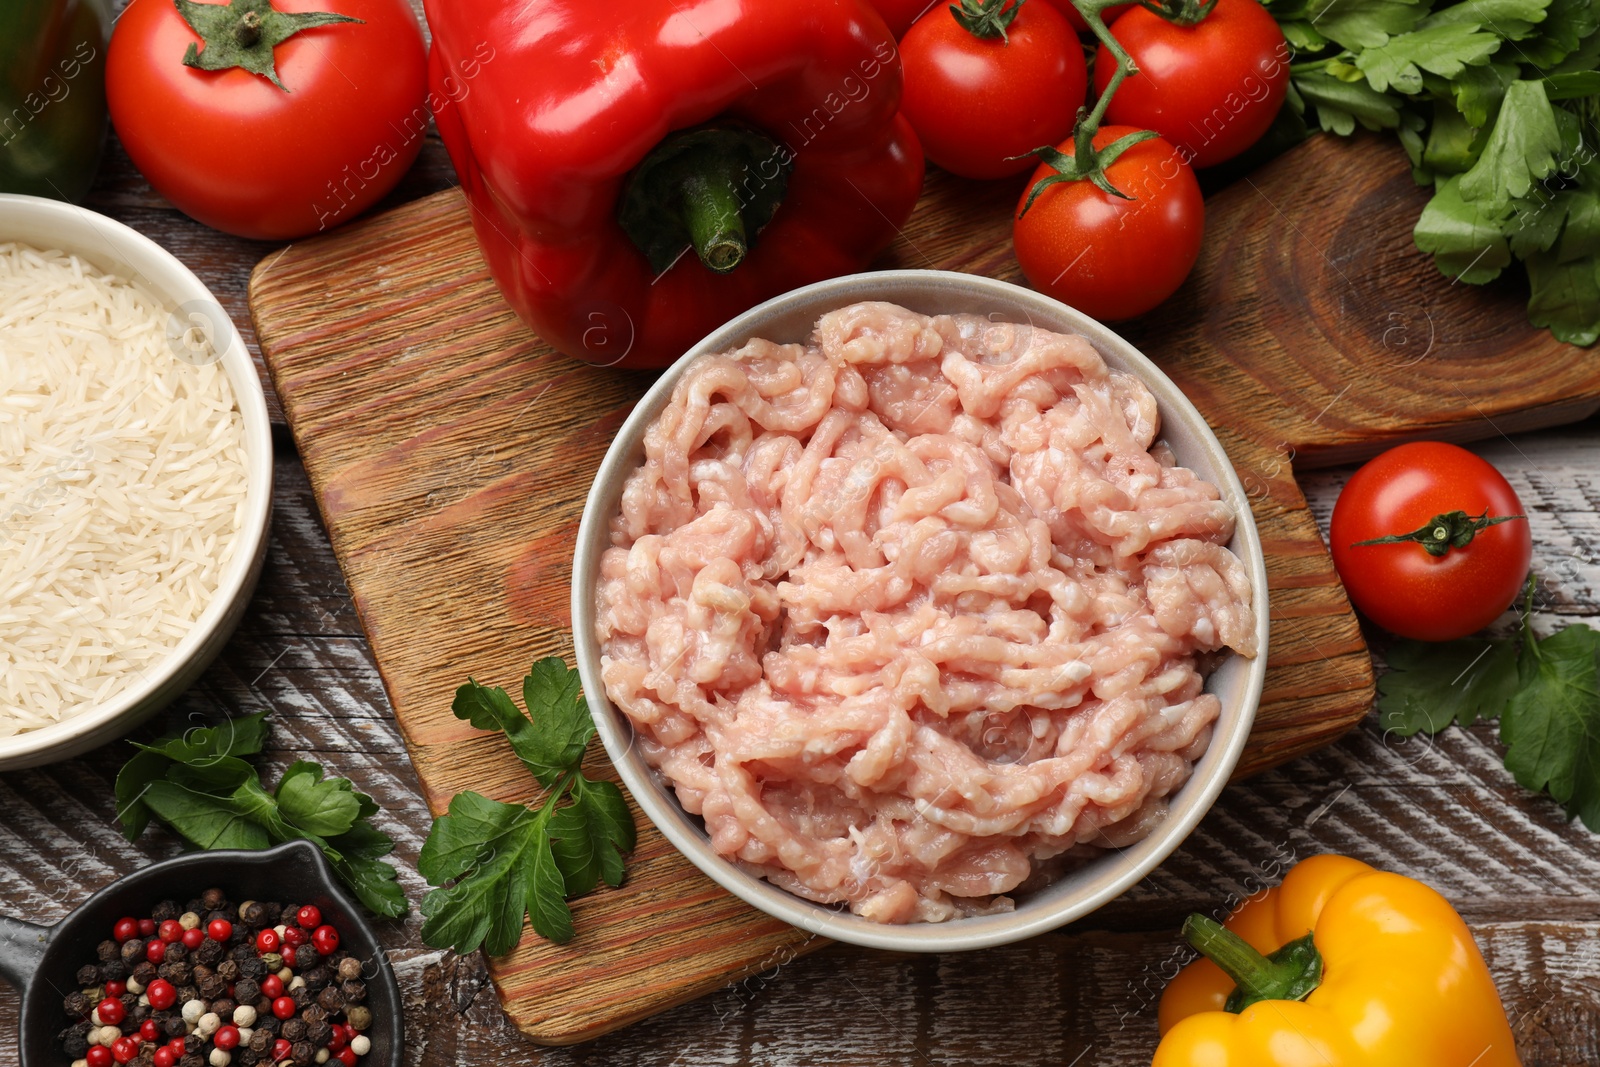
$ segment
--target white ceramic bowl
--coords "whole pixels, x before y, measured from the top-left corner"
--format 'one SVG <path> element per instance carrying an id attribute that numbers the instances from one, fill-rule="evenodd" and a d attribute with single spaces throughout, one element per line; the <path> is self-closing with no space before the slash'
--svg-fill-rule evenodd
<path id="1" fill-rule="evenodd" d="M 18 769 L 72 757 L 114 739 L 150 717 L 192 684 L 219 652 L 237 626 L 256 583 L 265 554 L 270 516 L 273 471 L 271 434 L 262 386 L 245 344 L 226 313 L 204 284 L 175 257 L 145 236 L 101 214 L 61 202 L 31 196 L 0 194 L 0 242 L 15 242 L 72 253 L 106 271 L 137 282 L 163 302 L 172 313 L 168 332 L 179 339 L 190 327 L 202 327 L 212 338 L 210 353 L 219 353 L 243 419 L 249 483 L 243 524 L 213 600 L 174 651 L 115 698 L 57 724 L 0 740 L 0 770 Z"/>
<path id="2" fill-rule="evenodd" d="M 759 909 L 810 932 L 868 947 L 908 951 L 969 950 L 1011 942 L 1053 929 L 1081 917 L 1119 896 L 1150 872 L 1190 834 L 1223 789 L 1245 746 L 1263 687 L 1268 633 L 1265 563 L 1249 502 L 1226 454 L 1199 412 L 1157 367 L 1113 331 L 1069 307 L 1030 290 L 983 277 L 935 271 L 891 271 L 843 277 L 802 288 L 752 309 L 704 339 L 662 375 L 626 420 L 601 465 L 585 507 L 574 560 L 572 614 L 577 662 L 585 693 L 604 746 L 642 810 L 685 855 L 716 882 Z M 1218 486 L 1239 517 L 1231 548 L 1244 562 L 1253 583 L 1259 654 L 1252 660 L 1233 654 L 1210 676 L 1206 688 L 1220 697 L 1222 708 L 1211 743 L 1186 785 L 1172 797 L 1168 817 L 1148 836 L 1130 847 L 1110 852 L 1039 891 L 1018 898 L 1016 911 L 933 924 L 882 925 L 833 907 L 808 902 L 745 872 L 713 851 L 700 819 L 687 814 L 634 749 L 630 722 L 609 702 L 600 679 L 600 651 L 595 633 L 593 593 L 624 483 L 643 460 L 642 439 L 691 360 L 704 353 L 728 350 L 755 336 L 779 342 L 805 341 L 821 313 L 862 300 L 887 300 L 923 313 L 976 313 L 1087 336 L 1111 367 L 1136 374 L 1154 392 L 1162 417 L 1162 434 L 1178 460 Z"/>

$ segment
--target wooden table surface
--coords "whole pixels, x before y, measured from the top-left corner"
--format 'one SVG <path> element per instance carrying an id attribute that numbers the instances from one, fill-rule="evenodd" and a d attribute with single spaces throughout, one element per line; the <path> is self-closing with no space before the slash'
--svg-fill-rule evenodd
<path id="1" fill-rule="evenodd" d="M 1153 1006 L 1174 959 L 1176 927 L 1190 910 L 1214 911 L 1266 885 L 1298 858 L 1335 850 L 1429 882 L 1453 901 L 1472 926 L 1504 997 L 1525 1067 L 1600 1064 L 1600 837 L 1565 819 L 1553 803 L 1520 790 L 1505 770 L 1493 727 L 1450 731 L 1433 740 L 1385 738 L 1371 716 L 1335 746 L 1229 789 L 1189 842 L 1143 884 L 1084 922 L 1020 945 L 966 955 L 902 956 L 838 946 L 801 958 L 588 1045 L 548 1050 L 531 1044 L 503 1018 L 479 955 L 462 958 L 421 945 L 418 915 L 380 929 L 407 998 L 408 1064 L 673 1065 L 951 1064 L 1131 1067 L 1148 1063 L 1156 1041 Z M 149 728 L 151 733 L 267 708 L 274 713 L 262 777 L 270 779 L 296 758 L 317 759 L 380 801 L 379 825 L 395 838 L 402 882 L 414 906 L 426 889 L 414 866 L 429 821 L 366 642 L 318 516 L 306 476 L 268 387 L 275 427 L 277 491 L 268 560 L 256 595 L 236 636 L 200 682 Z M 0 913 L 54 923 L 100 886 L 180 847 L 159 829 L 130 846 L 113 825 L 112 781 L 128 750 L 118 742 L 76 760 L 0 777 Z M 1480 451 L 1508 475 L 1530 513 L 1541 586 L 1539 629 L 1600 615 L 1600 419 L 1564 429 L 1485 442 Z M 229 237 L 190 221 L 154 194 L 114 143 L 88 205 L 146 232 L 185 261 L 216 293 L 254 348 L 244 299 L 249 270 L 273 246 Z M 387 206 L 445 187 L 454 179 L 443 149 L 434 138 Z M 1348 469 L 1302 476 L 1323 523 Z M 0 989 L 0 1061 L 15 1057 L 17 997 Z"/>

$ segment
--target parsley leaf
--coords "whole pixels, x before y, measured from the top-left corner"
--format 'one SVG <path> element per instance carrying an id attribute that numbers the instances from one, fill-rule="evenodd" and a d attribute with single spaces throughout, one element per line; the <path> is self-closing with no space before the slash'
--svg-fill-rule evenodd
<path id="1" fill-rule="evenodd" d="M 1399 100 L 1373 88 L 1364 81 L 1349 82 L 1325 73 L 1312 72 L 1297 77 L 1293 83 L 1306 102 L 1316 108 L 1318 118 L 1325 130 L 1343 135 L 1352 134 L 1358 121 L 1364 127 L 1374 130 L 1397 127 L 1400 123 Z"/>
<path id="2" fill-rule="evenodd" d="M 1467 124 L 1474 128 L 1487 126 L 1491 118 L 1498 110 L 1510 85 L 1518 79 L 1518 66 L 1509 63 L 1492 62 L 1479 66 L 1467 66 L 1452 80 L 1451 87 L 1457 108 Z"/>
<path id="3" fill-rule="evenodd" d="M 1385 732 L 1407 738 L 1419 732 L 1436 733 L 1453 724 L 1470 726 L 1480 719 L 1498 718 L 1519 684 L 1517 653 L 1513 642 L 1468 639 L 1439 644 L 1411 641 L 1399 641 L 1387 651 L 1389 670 L 1379 681 L 1380 725 Z"/>
<path id="4" fill-rule="evenodd" d="M 1600 833 L 1600 689 L 1597 685 L 1597 657 L 1600 653 L 1600 633 L 1582 624 L 1572 625 L 1543 640 L 1527 639 L 1523 651 L 1524 685 L 1509 702 L 1501 724 L 1501 738 L 1507 746 L 1506 765 L 1524 788 L 1546 791 L 1565 807 L 1569 817 L 1579 816 L 1590 829 Z"/>
<path id="5" fill-rule="evenodd" d="M 1306 9 L 1307 19 L 1318 34 L 1349 49 L 1382 46 L 1391 36 L 1409 32 L 1426 13 L 1427 5 L 1408 0 L 1311 0 Z"/>
<path id="6" fill-rule="evenodd" d="M 1561 263 L 1558 257 L 1545 252 L 1535 252 L 1527 257 L 1526 264 L 1532 289 L 1528 307 L 1530 320 L 1535 326 L 1547 327 L 1558 340 L 1586 347 L 1600 341 L 1600 262 L 1592 257 Z"/>
<path id="7" fill-rule="evenodd" d="M 636 845 L 635 825 L 619 788 L 611 782 L 590 780 L 581 773 L 581 760 L 595 728 L 580 694 L 579 676 L 558 658 L 548 657 L 534 663 L 522 686 L 528 716 L 519 711 L 504 690 L 469 682 L 458 690 L 452 707 L 455 714 L 478 728 L 503 731 L 514 752 L 548 792 L 539 809 L 499 802 L 470 791 L 455 795 L 446 814 L 437 817 L 419 856 L 418 871 L 435 887 L 422 902 L 422 940 L 435 947 L 450 947 L 464 954 L 481 947 L 490 955 L 502 955 L 518 944 L 525 914 L 538 935 L 562 944 L 575 935 L 568 898 L 592 891 L 601 882 L 617 887 L 624 879 L 623 855 Z"/>
<path id="8" fill-rule="evenodd" d="M 1549 176 L 1555 167 L 1562 144 L 1560 129 L 1542 83 L 1519 79 L 1509 87 L 1490 136 L 1477 163 L 1461 178 L 1460 191 L 1462 199 L 1482 203 L 1488 210 L 1497 211 L 1508 207 L 1512 199 L 1527 196 L 1535 182 Z"/>
<path id="9" fill-rule="evenodd" d="M 321 765 L 299 760 L 284 773 L 274 793 L 265 791 L 254 767 L 242 757 L 258 755 L 267 737 L 266 712 L 192 730 L 147 744 L 134 744 L 137 751 L 119 772 L 115 786 L 119 821 L 130 842 L 142 834 L 153 816 L 200 849 L 261 849 L 293 839 L 308 839 L 320 848 L 338 876 L 373 914 L 391 919 L 404 916 L 409 910 L 394 868 L 378 859 L 393 849 L 391 839 L 366 821 L 379 810 L 375 803 L 342 778 L 325 779 Z"/>
<path id="10" fill-rule="evenodd" d="M 1535 27 L 1545 20 L 1551 0 L 1462 0 L 1433 13 L 1421 22 L 1421 27 L 1430 28 L 1452 26 L 1490 29 L 1501 38 L 1516 41 L 1527 38 L 1536 32 Z"/>
<path id="11" fill-rule="evenodd" d="M 1440 272 L 1478 285 L 1493 280 L 1513 261 L 1504 232 L 1504 219 L 1486 211 L 1479 205 L 1464 201 L 1459 193 L 1460 176 L 1438 179 L 1435 195 L 1425 208 L 1413 233 L 1417 248 L 1433 254 Z"/>
<path id="12" fill-rule="evenodd" d="M 1501 46 L 1502 40 L 1497 34 L 1481 30 L 1475 23 L 1456 23 L 1433 26 L 1390 38 L 1384 45 L 1364 49 L 1357 58 L 1355 66 L 1363 72 L 1374 89 L 1384 91 L 1392 88 L 1411 95 L 1423 90 L 1423 70 L 1448 78 L 1454 77 L 1467 67 L 1484 65 Z"/>

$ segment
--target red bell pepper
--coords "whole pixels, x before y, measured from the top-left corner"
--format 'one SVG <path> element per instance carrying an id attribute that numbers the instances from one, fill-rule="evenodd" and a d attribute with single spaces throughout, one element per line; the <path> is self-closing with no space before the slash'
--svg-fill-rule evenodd
<path id="1" fill-rule="evenodd" d="M 433 41 L 429 70 L 436 120 L 470 204 L 477 236 L 493 276 L 515 311 L 548 342 L 569 355 L 602 365 L 661 367 L 734 315 L 790 288 L 861 269 L 893 239 L 920 195 L 924 161 L 914 133 L 898 115 L 902 76 L 894 42 L 882 20 L 863 0 L 642 0 L 608 5 L 586 0 L 425 0 Z"/>

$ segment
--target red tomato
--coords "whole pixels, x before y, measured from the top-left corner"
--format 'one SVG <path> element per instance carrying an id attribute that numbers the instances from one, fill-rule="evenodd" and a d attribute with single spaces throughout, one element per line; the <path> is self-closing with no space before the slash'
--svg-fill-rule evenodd
<path id="1" fill-rule="evenodd" d="M 282 240 L 314 233 L 351 220 L 393 188 L 421 150 L 428 121 L 426 57 L 418 23 L 405 0 L 275 0 L 275 9 L 287 12 L 332 11 L 364 20 L 303 30 L 276 46 L 273 58 L 285 92 L 263 76 L 238 68 L 209 71 L 183 65 L 184 52 L 201 41 L 169 0 L 132 0 L 116 24 L 107 54 L 107 95 L 113 123 L 133 162 L 157 190 L 181 210 L 207 225 L 245 237 Z"/>
<path id="2" fill-rule="evenodd" d="M 1219 0 L 1209 15 L 1193 26 L 1178 26 L 1141 7 L 1126 12 L 1109 28 L 1140 70 L 1123 81 L 1107 110 L 1106 121 L 1154 130 L 1177 147 L 1195 167 L 1209 167 L 1238 155 L 1255 143 L 1270 127 L 1283 102 L 1289 82 L 1289 51 L 1277 23 L 1256 0 Z M 1115 67 L 1115 59 L 1103 44 L 1096 57 L 1095 92 L 1103 92 Z"/>
<path id="3" fill-rule="evenodd" d="M 1048 0 L 1052 5 L 1063 14 L 1076 31 L 1083 33 L 1089 30 L 1088 25 L 1071 0 Z M 1101 12 L 1101 19 L 1108 26 L 1113 22 L 1124 12 L 1134 5 L 1130 4 L 1113 6 Z"/>
<path id="4" fill-rule="evenodd" d="M 1482 630 L 1511 605 L 1522 588 L 1531 564 L 1531 535 L 1528 522 L 1522 517 L 1480 529 L 1466 546 L 1434 556 L 1419 543 L 1358 545 L 1365 541 L 1419 531 L 1439 517 L 1459 511 L 1474 519 L 1524 515 L 1515 491 L 1490 463 L 1456 445 L 1421 441 L 1395 447 L 1362 466 L 1341 491 L 1331 519 L 1330 538 L 1333 560 L 1353 604 L 1373 622 L 1401 636 L 1443 642 Z"/>
<path id="5" fill-rule="evenodd" d="M 980 38 L 962 26 L 945 3 L 917 21 L 901 42 L 904 82 L 902 113 L 911 122 L 929 159 L 950 172 L 970 178 L 997 178 L 1024 172 L 1035 164 L 1032 158 L 1011 159 L 1058 142 L 1070 133 L 1087 90 L 1087 71 L 1078 39 L 1066 21 L 1048 4 L 1024 3 L 1002 37 Z"/>
<path id="6" fill-rule="evenodd" d="M 902 37 L 917 19 L 934 8 L 946 4 L 950 0 L 870 0 L 870 5 L 882 16 L 897 40 Z"/>
<path id="7" fill-rule="evenodd" d="M 1134 199 L 1126 200 L 1108 195 L 1087 181 L 1060 182 L 1045 189 L 1024 214 L 1022 210 L 1035 184 L 1057 172 L 1041 163 L 1024 191 L 1014 228 L 1014 246 L 1023 272 L 1036 289 L 1103 321 L 1115 321 L 1135 317 L 1160 304 L 1183 283 L 1198 256 L 1204 229 L 1204 206 L 1197 180 L 1173 146 L 1158 137 L 1130 147 L 1106 169 L 1110 184 Z M 1107 125 L 1098 131 L 1093 142 L 1097 150 L 1137 130 Z M 1065 155 L 1074 156 L 1074 146 L 1069 140 L 1058 147 Z"/>

